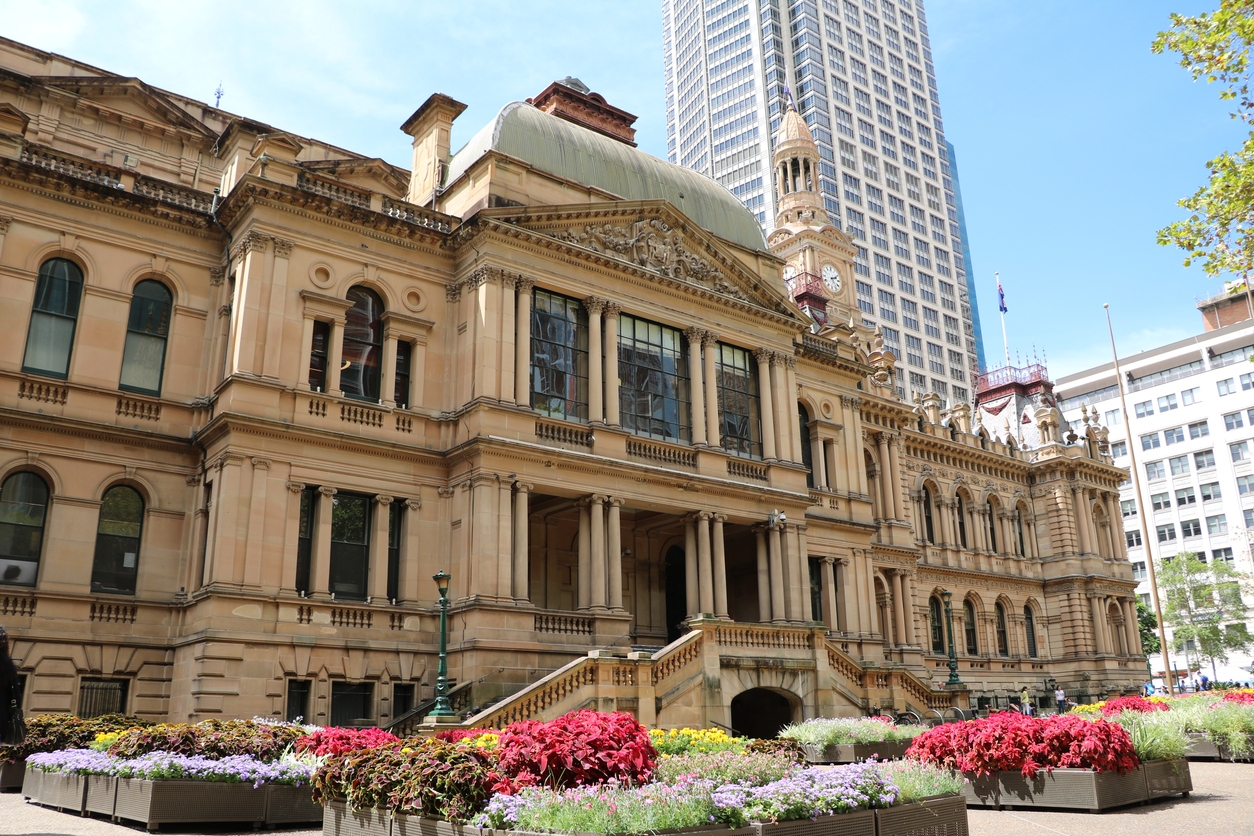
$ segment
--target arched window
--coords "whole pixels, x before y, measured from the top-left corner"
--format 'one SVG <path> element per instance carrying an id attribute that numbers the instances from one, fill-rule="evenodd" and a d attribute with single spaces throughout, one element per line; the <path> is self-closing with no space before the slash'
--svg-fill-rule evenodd
<path id="1" fill-rule="evenodd" d="M 127 486 L 116 486 L 105 492 L 100 511 L 91 584 L 93 592 L 135 594 L 136 582 L 144 508 L 143 500 L 135 489 Z"/>
<path id="2" fill-rule="evenodd" d="M 998 651 L 1001 656 L 1009 656 L 1006 613 L 1002 604 L 999 601 L 995 606 L 995 618 L 996 622 L 995 626 Z"/>
<path id="3" fill-rule="evenodd" d="M 999 552 L 996 533 L 997 513 L 996 507 L 990 498 L 987 503 L 989 545 L 990 549 L 994 554 Z"/>
<path id="4" fill-rule="evenodd" d="M 153 395 L 160 395 L 166 348 L 172 309 L 172 295 L 164 285 L 154 280 L 145 280 L 136 285 L 131 302 L 119 389 Z"/>
<path id="5" fill-rule="evenodd" d="M 83 285 L 83 275 L 77 264 L 65 258 L 52 258 L 41 265 L 36 287 L 23 363 L 23 371 L 64 379 L 68 376 L 68 369 Z"/>
<path id="6" fill-rule="evenodd" d="M 924 533 L 926 541 L 930 544 L 934 544 L 935 540 L 934 521 L 932 507 L 932 497 L 928 487 L 925 484 L 922 488 L 922 504 L 924 521 Z"/>
<path id="7" fill-rule="evenodd" d="M 959 535 L 960 546 L 964 549 L 969 548 L 968 543 L 966 527 L 965 506 L 961 493 L 956 495 L 957 523 Z"/>
<path id="8" fill-rule="evenodd" d="M 19 472 L 8 477 L 0 488 L 0 583 L 33 586 L 36 582 L 49 494 L 46 484 L 38 475 L 30 472 Z"/>
<path id="9" fill-rule="evenodd" d="M 942 620 L 942 607 L 939 599 L 934 596 L 929 599 L 929 616 L 932 652 L 944 654 L 946 649 L 945 647 L 944 628 Z"/>
<path id="10" fill-rule="evenodd" d="M 380 381 L 382 360 L 383 332 L 382 316 L 384 309 L 381 299 L 373 290 L 359 286 L 349 289 L 346 298 L 354 304 L 346 313 L 346 323 L 344 329 L 340 383 L 343 393 L 348 397 L 377 403 L 380 399 Z"/>
<path id="11" fill-rule="evenodd" d="M 1038 656 L 1033 611 L 1030 605 L 1025 605 L 1023 611 L 1025 626 L 1026 641 L 1028 656 L 1034 658 Z"/>
<path id="12" fill-rule="evenodd" d="M 964 600 L 963 607 L 964 629 L 966 650 L 967 654 L 973 656 L 978 655 L 978 629 L 975 612 L 973 604 L 970 600 Z"/>
<path id="13" fill-rule="evenodd" d="M 814 471 L 815 465 L 812 455 L 810 429 L 809 425 L 811 420 L 807 409 L 804 404 L 798 403 L 798 418 L 800 426 L 801 454 L 801 459 L 806 471 L 807 486 L 811 488 L 816 486 Z"/>

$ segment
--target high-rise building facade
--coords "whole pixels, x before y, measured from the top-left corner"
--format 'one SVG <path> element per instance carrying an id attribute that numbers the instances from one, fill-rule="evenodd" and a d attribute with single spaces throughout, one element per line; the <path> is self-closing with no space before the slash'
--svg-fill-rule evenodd
<path id="1" fill-rule="evenodd" d="M 885 344 L 899 359 L 896 387 L 905 398 L 936 391 L 947 404 L 970 401 L 979 360 L 979 325 L 970 290 L 955 178 L 949 162 L 923 4 L 918 0 L 663 0 L 664 52 L 669 160 L 714 177 L 747 205 L 769 233 L 777 215 L 771 165 L 773 145 L 790 96 L 808 124 L 819 149 L 818 189 L 830 220 L 854 239 L 857 301 L 863 324 L 881 327 Z"/>

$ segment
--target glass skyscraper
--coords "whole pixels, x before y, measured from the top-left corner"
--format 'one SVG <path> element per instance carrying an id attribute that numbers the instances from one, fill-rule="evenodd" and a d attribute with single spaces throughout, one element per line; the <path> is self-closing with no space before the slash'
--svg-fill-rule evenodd
<path id="1" fill-rule="evenodd" d="M 950 404 L 971 400 L 979 355 L 979 324 L 968 283 L 967 258 L 956 185 L 945 138 L 923 4 L 918 0 L 663 0 L 664 50 L 669 160 L 716 178 L 748 206 L 769 233 L 777 216 L 771 163 L 772 141 L 791 95 L 810 128 L 821 156 L 819 184 L 827 214 L 856 244 L 856 298 L 865 323 L 882 327 L 885 343 L 898 358 L 898 387 L 905 396 L 935 390 Z"/>

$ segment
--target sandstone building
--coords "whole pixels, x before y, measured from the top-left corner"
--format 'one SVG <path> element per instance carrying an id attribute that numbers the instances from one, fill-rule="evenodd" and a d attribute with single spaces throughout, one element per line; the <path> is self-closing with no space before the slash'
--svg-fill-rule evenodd
<path id="1" fill-rule="evenodd" d="M 402 126 L 414 146 L 410 171 L 10 41 L 0 41 L 0 617 L 15 636 L 28 711 L 123 711 L 170 719 L 265 715 L 389 723 L 430 697 L 437 648 L 434 572 L 451 572 L 450 664 L 457 704 L 488 724 L 590 704 L 634 711 L 646 724 L 722 724 L 769 734 L 781 720 L 889 705 L 937 710 L 1058 682 L 1089 694 L 1133 687 L 1145 664 L 1129 609 L 1135 584 L 1120 539 L 1104 536 L 1124 476 L 1103 443 L 1066 443 L 1048 401 L 1030 416 L 1040 435 L 1031 449 L 931 397 L 910 405 L 894 393 L 895 357 L 856 315 L 853 245 L 828 221 L 815 188 L 818 153 L 802 118 L 790 111 L 777 138 L 774 168 L 780 216 L 768 242 L 752 214 L 716 182 L 634 149 L 628 115 L 576 84 L 506 106 L 456 154 L 449 133 L 464 105 L 434 94 Z M 942 690 L 951 642 L 964 686 Z M 952 633 L 943 614 L 943 592 L 952 596 Z"/>

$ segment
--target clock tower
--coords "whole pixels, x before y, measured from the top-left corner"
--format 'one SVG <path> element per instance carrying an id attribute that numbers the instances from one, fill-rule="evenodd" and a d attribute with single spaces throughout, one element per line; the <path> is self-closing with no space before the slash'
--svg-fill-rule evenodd
<path id="1" fill-rule="evenodd" d="M 855 317 L 854 260 L 856 252 L 848 237 L 829 221 L 819 190 L 820 156 L 808 126 L 790 102 L 775 139 L 774 176 L 778 209 L 775 229 L 768 238 L 772 253 L 784 260 L 783 277 L 789 295 L 823 326 L 828 319 L 846 322 Z"/>

